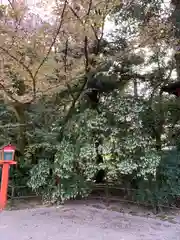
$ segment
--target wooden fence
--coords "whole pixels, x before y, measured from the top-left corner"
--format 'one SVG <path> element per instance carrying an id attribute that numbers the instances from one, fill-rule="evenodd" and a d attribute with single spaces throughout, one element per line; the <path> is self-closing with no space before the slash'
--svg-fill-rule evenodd
<path id="1" fill-rule="evenodd" d="M 153 208 L 151 203 L 147 202 L 140 202 L 134 201 L 132 197 L 132 193 L 138 189 L 131 189 L 123 188 L 123 187 L 119 185 L 115 185 L 111 183 L 108 184 L 96 184 L 93 186 L 91 194 L 86 198 L 83 200 L 95 200 L 102 201 L 107 205 L 108 205 L 114 202 L 122 203 L 126 203 L 140 205 L 147 207 L 151 207 L 153 211 L 158 212 L 160 208 L 162 210 L 163 208 L 170 209 L 180 209 L 180 200 L 179 202 L 179 206 L 175 205 L 174 206 L 158 204 L 158 208 Z M 11 185 L 10 184 L 8 193 L 9 192 L 8 196 L 10 201 L 17 200 L 25 200 L 30 199 L 37 198 L 37 195 L 33 192 L 26 186 L 15 186 Z"/>

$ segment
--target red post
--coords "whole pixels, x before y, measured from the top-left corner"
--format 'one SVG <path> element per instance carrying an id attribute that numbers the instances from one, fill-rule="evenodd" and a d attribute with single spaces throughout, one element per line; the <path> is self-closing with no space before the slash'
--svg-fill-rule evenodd
<path id="1" fill-rule="evenodd" d="M 9 165 L 8 163 L 4 163 L 2 166 L 1 184 L 0 193 L 0 210 L 3 210 L 5 207 L 7 203 L 7 197 L 8 187 L 9 171 Z"/>
<path id="2" fill-rule="evenodd" d="M 0 210 L 2 210 L 6 207 L 7 201 L 8 186 L 9 178 L 9 171 L 10 165 L 14 165 L 17 163 L 14 161 L 0 161 L 0 164 L 2 164 L 2 169 L 1 180 L 0 197 Z"/>

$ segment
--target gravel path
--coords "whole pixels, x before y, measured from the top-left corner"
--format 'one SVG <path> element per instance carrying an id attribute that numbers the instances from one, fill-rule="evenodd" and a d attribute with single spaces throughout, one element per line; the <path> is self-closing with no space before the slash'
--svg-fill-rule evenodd
<path id="1" fill-rule="evenodd" d="M 84 205 L 75 205 L 70 205 L 57 208 L 54 207 L 50 208 L 42 208 L 13 211 L 5 211 L 0 213 L 0 239 L 5 240 L 11 240 L 15 239 L 22 240 L 112 240 L 176 240 L 180 240 L 180 224 L 175 224 L 154 219 L 128 215 L 104 209 L 99 209 Z"/>

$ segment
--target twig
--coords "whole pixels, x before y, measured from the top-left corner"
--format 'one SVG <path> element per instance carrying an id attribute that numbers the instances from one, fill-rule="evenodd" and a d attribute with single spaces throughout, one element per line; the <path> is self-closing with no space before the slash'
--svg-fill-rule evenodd
<path id="1" fill-rule="evenodd" d="M 85 63 L 85 69 L 86 75 L 89 71 L 89 63 L 88 48 L 88 40 L 87 36 L 85 36 L 84 43 L 84 49 Z"/>
<path id="2" fill-rule="evenodd" d="M 13 5 L 14 0 L 12 3 L 10 0 L 8 0 L 8 2 L 15 14 L 15 9 Z M 18 22 L 18 19 L 16 13 L 15 16 L 16 22 Z"/>
<path id="3" fill-rule="evenodd" d="M 79 20 L 83 27 L 84 27 L 84 23 L 81 19 L 80 17 L 70 5 L 68 5 L 69 8 L 76 18 Z M 94 33 L 95 37 L 98 42 L 99 39 L 97 33 L 93 25 L 91 23 L 90 25 Z"/>
<path id="4" fill-rule="evenodd" d="M 88 10 L 86 16 L 89 16 L 91 10 L 92 4 L 92 0 L 90 0 L 89 3 Z"/>
<path id="5" fill-rule="evenodd" d="M 30 123 L 22 124 L 12 124 L 0 125 L 0 128 L 4 129 L 5 128 L 10 128 L 8 129 L 16 128 L 22 126 L 34 125 L 33 124 L 31 121 Z"/>
<path id="6" fill-rule="evenodd" d="M 15 7 L 13 6 L 13 2 L 12 2 L 9 0 L 8 1 L 8 2 L 14 12 L 15 18 L 15 22 L 16 20 L 15 24 L 16 24 L 14 33 L 15 33 L 13 37 L 12 38 L 12 42 L 11 47 L 12 47 L 15 41 L 15 34 L 16 34 L 18 30 L 18 25 L 19 27 L 22 19 L 22 17 L 19 18 L 19 21 L 15 10 Z"/>
<path id="7" fill-rule="evenodd" d="M 54 45 L 59 34 L 63 23 L 65 10 L 67 5 L 67 0 L 65 0 L 64 3 L 63 9 L 60 17 L 61 18 L 58 29 L 57 30 L 54 38 L 49 48 L 49 50 L 48 50 L 46 55 L 42 61 L 39 65 L 36 71 L 35 70 L 34 78 L 36 78 L 37 74 L 38 74 L 40 69 L 45 62 L 46 62 L 51 51 L 53 46 L 54 46 Z"/>
<path id="8" fill-rule="evenodd" d="M 68 47 L 69 43 L 67 38 L 65 45 L 65 49 L 63 61 L 64 63 L 64 71 L 66 75 L 67 72 L 67 59 L 68 51 Z"/>

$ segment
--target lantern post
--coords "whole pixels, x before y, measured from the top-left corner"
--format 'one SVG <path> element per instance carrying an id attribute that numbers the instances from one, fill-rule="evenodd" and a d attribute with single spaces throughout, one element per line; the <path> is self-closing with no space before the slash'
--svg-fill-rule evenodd
<path id="1" fill-rule="evenodd" d="M 9 169 L 11 165 L 15 165 L 16 163 L 16 161 L 14 161 L 15 157 L 15 155 L 16 147 L 10 144 L 0 149 L 0 166 L 2 167 L 1 178 L 0 196 L 0 210 L 2 210 L 6 207 L 7 201 L 8 186 L 9 178 Z"/>

